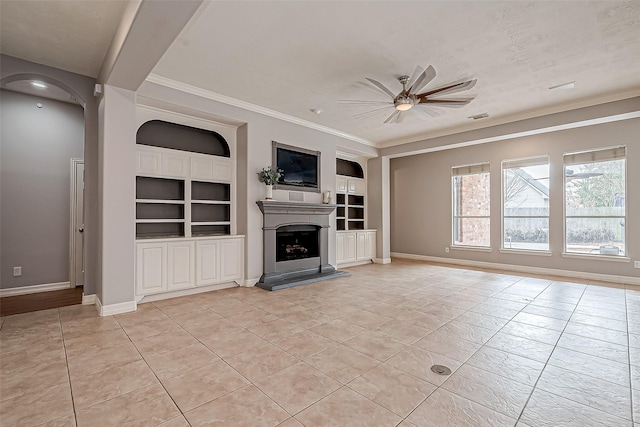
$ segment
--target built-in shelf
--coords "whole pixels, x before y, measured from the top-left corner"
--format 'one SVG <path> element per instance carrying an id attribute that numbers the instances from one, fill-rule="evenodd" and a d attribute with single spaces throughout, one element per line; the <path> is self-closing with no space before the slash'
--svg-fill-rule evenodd
<path id="1" fill-rule="evenodd" d="M 336 213 L 336 227 L 338 231 L 357 230 L 363 230 L 365 227 L 365 196 L 358 194 L 336 193 L 336 200 L 337 204 Z M 348 191 L 349 186 L 345 184 L 345 185 L 341 187 Z"/>

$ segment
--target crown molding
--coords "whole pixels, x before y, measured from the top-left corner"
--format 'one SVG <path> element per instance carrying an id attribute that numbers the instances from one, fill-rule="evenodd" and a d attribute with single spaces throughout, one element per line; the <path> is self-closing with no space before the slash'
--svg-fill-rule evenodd
<path id="1" fill-rule="evenodd" d="M 460 133 L 478 130 L 510 123 L 556 114 L 581 108 L 591 107 L 606 103 L 620 101 L 635 97 L 640 96 L 640 89 L 636 88 L 602 96 L 575 100 L 556 105 L 510 114 L 477 122 L 473 122 L 437 130 L 417 135 L 388 140 L 377 144 L 378 149 L 388 148 L 410 143 L 428 140 Z"/>
<path id="2" fill-rule="evenodd" d="M 244 101 L 184 83 L 155 74 L 150 74 L 146 79 L 147 82 L 160 85 L 166 87 L 226 104 L 295 124 L 336 136 L 372 147 L 377 148 L 377 145 L 366 139 L 332 128 L 286 114 Z"/>

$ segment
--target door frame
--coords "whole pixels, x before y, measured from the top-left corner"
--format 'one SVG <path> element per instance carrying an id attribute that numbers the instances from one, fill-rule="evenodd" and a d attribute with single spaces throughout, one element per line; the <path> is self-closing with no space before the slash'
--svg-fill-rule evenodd
<path id="1" fill-rule="evenodd" d="M 76 251 L 76 241 L 75 237 L 77 216 L 77 211 L 75 202 L 78 189 L 76 175 L 77 166 L 81 164 L 84 166 L 84 159 L 80 158 L 71 158 L 70 169 L 70 222 L 69 255 L 70 287 L 75 289 L 77 280 L 75 267 L 76 261 L 75 257 Z M 84 196 L 83 198 L 83 205 L 84 203 Z M 84 176 L 83 178 L 83 184 L 84 182 Z"/>

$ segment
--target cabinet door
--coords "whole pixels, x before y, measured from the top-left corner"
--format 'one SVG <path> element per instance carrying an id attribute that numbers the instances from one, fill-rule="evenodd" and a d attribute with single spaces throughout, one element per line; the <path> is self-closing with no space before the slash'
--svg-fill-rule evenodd
<path id="1" fill-rule="evenodd" d="M 367 251 L 367 232 L 356 232 L 356 256 L 357 260 L 362 260 L 367 258 L 366 249 Z"/>
<path id="2" fill-rule="evenodd" d="M 356 245 L 356 232 L 350 233 L 345 233 L 345 262 L 353 262 L 357 260 Z"/>
<path id="3" fill-rule="evenodd" d="M 167 288 L 167 247 L 166 243 L 140 243 L 136 245 L 136 295 L 145 295 L 165 291 Z"/>
<path id="4" fill-rule="evenodd" d="M 227 282 L 243 278 L 243 239 L 226 239 L 220 241 L 220 282 Z"/>
<path id="5" fill-rule="evenodd" d="M 366 188 L 364 179 L 354 178 L 349 178 L 348 181 L 348 193 L 356 194 L 360 194 L 362 195 L 366 194 Z"/>
<path id="6" fill-rule="evenodd" d="M 233 165 L 231 159 L 225 158 L 216 158 L 213 162 L 213 180 L 223 182 L 231 182 L 233 177 Z"/>
<path id="7" fill-rule="evenodd" d="M 376 256 L 376 231 L 370 231 L 366 232 L 367 236 L 366 247 L 366 257 L 367 259 L 371 259 L 373 260 Z"/>
<path id="8" fill-rule="evenodd" d="M 217 283 L 220 281 L 220 268 L 219 270 L 220 248 L 219 241 L 200 241 L 196 243 L 196 285 L 205 285 Z"/>
<path id="9" fill-rule="evenodd" d="M 158 152 L 149 151 L 145 150 L 138 150 L 136 153 L 136 175 L 161 175 L 161 154 Z"/>
<path id="10" fill-rule="evenodd" d="M 341 263 L 345 261 L 345 237 L 344 233 L 337 233 L 336 236 L 336 263 L 340 264 Z"/>
<path id="11" fill-rule="evenodd" d="M 188 174 L 188 160 L 187 156 L 179 154 L 170 154 L 166 153 L 162 155 L 162 174 L 166 176 L 185 178 Z"/>
<path id="12" fill-rule="evenodd" d="M 212 180 L 214 175 L 213 160 L 208 158 L 191 156 L 191 178 L 194 179 Z"/>
<path id="13" fill-rule="evenodd" d="M 347 178 L 337 177 L 336 180 L 336 192 L 341 193 L 346 193 L 347 191 Z"/>
<path id="14" fill-rule="evenodd" d="M 176 242 L 167 244 L 168 253 L 167 256 L 168 290 L 183 289 L 195 286 L 194 270 L 195 260 L 194 258 L 195 246 L 193 242 Z"/>

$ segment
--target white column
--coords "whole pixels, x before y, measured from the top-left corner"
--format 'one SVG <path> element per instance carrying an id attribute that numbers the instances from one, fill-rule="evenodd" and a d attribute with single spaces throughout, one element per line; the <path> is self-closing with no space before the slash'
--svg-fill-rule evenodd
<path id="1" fill-rule="evenodd" d="M 375 262 L 385 264 L 391 262 L 390 253 L 390 157 L 378 157 L 369 160 L 367 166 L 368 175 L 367 186 L 367 199 L 368 219 L 369 227 L 377 230 Z"/>
<path id="2" fill-rule="evenodd" d="M 136 310 L 136 304 L 134 295 L 135 283 L 134 249 L 135 237 L 135 176 L 136 96 L 135 92 L 104 84 L 99 109 L 99 247 L 99 283 L 97 288 L 98 306 L 101 316 Z"/>

